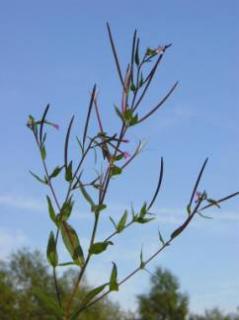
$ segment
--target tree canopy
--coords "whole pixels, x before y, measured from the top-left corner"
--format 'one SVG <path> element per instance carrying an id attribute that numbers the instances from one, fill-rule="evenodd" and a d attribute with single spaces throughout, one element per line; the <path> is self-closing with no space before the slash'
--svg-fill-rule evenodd
<path id="1" fill-rule="evenodd" d="M 151 277 L 151 288 L 148 294 L 138 295 L 140 320 L 182 320 L 186 319 L 188 312 L 188 297 L 184 294 L 179 291 L 179 283 L 176 277 L 171 274 L 168 270 L 164 270 L 160 267 L 156 269 L 156 271 Z"/>
<path id="2" fill-rule="evenodd" d="M 10 259 L 6 262 L 0 262 L 0 320 L 17 320 L 21 319 L 28 320 L 50 320 L 63 319 L 56 305 L 55 290 L 54 288 L 53 277 L 49 271 L 47 263 L 39 251 L 30 252 L 29 250 L 23 249 L 11 255 Z M 92 320 L 97 318 L 97 320 L 118 320 L 125 319 L 123 314 L 117 305 L 112 303 L 107 298 L 88 309 L 84 311 L 80 319 L 85 320 Z M 59 286 L 64 302 L 71 291 L 76 275 L 75 271 L 72 269 L 64 273 L 59 278 Z M 74 307 L 77 307 L 77 303 L 92 289 L 87 284 L 85 279 L 78 291 L 74 303 Z"/>

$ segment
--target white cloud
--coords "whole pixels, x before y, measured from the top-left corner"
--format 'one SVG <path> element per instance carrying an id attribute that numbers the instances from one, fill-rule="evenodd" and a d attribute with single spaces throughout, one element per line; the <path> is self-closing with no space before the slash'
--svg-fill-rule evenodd
<path id="1" fill-rule="evenodd" d="M 24 209 L 29 210 L 40 211 L 44 210 L 45 206 L 45 203 L 41 203 L 43 202 L 36 199 L 30 198 L 29 198 L 21 196 L 17 196 L 12 194 L 2 194 L 4 195 L 0 195 L 0 205 L 11 207 L 19 209 Z"/>
<path id="2" fill-rule="evenodd" d="M 27 238 L 25 234 L 21 231 L 23 230 L 10 230 L 1 228 L 0 231 L 0 259 L 4 259 L 5 258 L 13 251 L 23 246 L 28 244 Z"/>

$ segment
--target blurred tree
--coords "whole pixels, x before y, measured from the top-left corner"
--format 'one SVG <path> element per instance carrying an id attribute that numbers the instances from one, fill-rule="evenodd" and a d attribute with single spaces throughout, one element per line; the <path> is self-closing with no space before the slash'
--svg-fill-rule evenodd
<path id="1" fill-rule="evenodd" d="M 151 278 L 151 287 L 150 291 L 146 296 L 146 294 L 138 296 L 139 308 L 140 320 L 185 320 L 188 312 L 188 299 L 186 295 L 179 292 L 179 285 L 178 281 L 168 270 L 164 270 L 160 268 L 157 268 L 155 273 Z"/>
<path id="2" fill-rule="evenodd" d="M 189 320 L 239 320 L 239 313 L 230 314 L 226 315 L 222 313 L 219 309 L 215 308 L 211 310 L 206 310 L 204 315 L 191 315 L 189 318 Z"/>
<path id="3" fill-rule="evenodd" d="M 28 320 L 51 320 L 62 319 L 58 307 L 54 307 L 55 303 L 55 290 L 52 276 L 48 271 L 48 267 L 46 262 L 39 251 L 30 252 L 29 250 L 24 249 L 12 254 L 8 262 L 0 262 L 0 320 L 17 320 L 21 319 Z M 104 299 L 82 314 L 80 319 L 85 320 L 122 320 L 126 318 L 120 310 L 118 306 L 107 299 Z M 59 278 L 59 288 L 62 294 L 63 299 L 63 303 L 70 294 L 77 273 L 73 270 L 68 270 Z M 74 302 L 75 308 L 82 297 L 91 289 L 85 280 L 78 291 Z"/>

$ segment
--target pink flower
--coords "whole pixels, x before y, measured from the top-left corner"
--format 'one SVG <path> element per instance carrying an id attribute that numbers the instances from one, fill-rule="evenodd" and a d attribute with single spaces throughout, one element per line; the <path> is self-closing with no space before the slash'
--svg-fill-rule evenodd
<path id="1" fill-rule="evenodd" d="M 196 192 L 195 195 L 195 202 L 197 203 L 201 198 L 203 194 L 200 192 Z"/>
<path id="2" fill-rule="evenodd" d="M 123 155 L 124 158 L 127 159 L 131 156 L 130 155 L 128 152 L 124 152 Z"/>
<path id="3" fill-rule="evenodd" d="M 60 128 L 58 124 L 54 124 L 53 122 L 52 126 L 56 129 L 59 130 L 59 128 Z"/>

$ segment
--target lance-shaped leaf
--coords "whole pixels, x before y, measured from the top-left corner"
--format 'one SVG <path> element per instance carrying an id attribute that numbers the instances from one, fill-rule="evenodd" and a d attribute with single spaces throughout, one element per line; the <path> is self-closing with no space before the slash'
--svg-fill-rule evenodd
<path id="1" fill-rule="evenodd" d="M 112 217 L 110 216 L 109 218 L 116 230 L 117 232 L 117 225 Z"/>
<path id="2" fill-rule="evenodd" d="M 95 288 L 88 292 L 86 296 L 83 298 L 82 303 L 83 306 L 87 305 L 90 301 L 105 289 L 105 287 L 109 284 L 107 283 L 104 284 Z"/>
<path id="3" fill-rule="evenodd" d="M 209 198 L 205 199 L 207 200 L 207 202 L 213 206 L 217 206 L 215 207 L 220 208 L 220 206 L 216 200 Z"/>
<path id="4" fill-rule="evenodd" d="M 162 245 L 165 245 L 165 242 L 161 233 L 159 229 L 158 228 L 159 239 Z"/>
<path id="5" fill-rule="evenodd" d="M 110 176 L 120 175 L 122 173 L 122 169 L 121 168 L 116 166 L 112 166 L 110 169 Z"/>
<path id="6" fill-rule="evenodd" d="M 112 291 L 118 291 L 119 289 L 119 287 L 117 279 L 117 267 L 115 263 L 113 263 L 113 266 L 110 279 L 109 286 L 109 290 Z"/>
<path id="7" fill-rule="evenodd" d="M 64 163 L 66 170 L 68 167 L 68 148 L 70 135 L 72 127 L 73 122 L 74 120 L 74 116 L 72 116 L 72 117 L 69 124 L 67 131 L 67 133 L 65 139 L 64 154 Z"/>
<path id="8" fill-rule="evenodd" d="M 47 258 L 50 264 L 54 267 L 56 267 L 58 263 L 58 256 L 56 248 L 56 243 L 54 235 L 55 234 L 51 231 L 48 242 L 47 249 Z"/>
<path id="9" fill-rule="evenodd" d="M 138 223 L 144 224 L 149 222 L 155 219 L 153 218 L 155 217 L 147 217 L 147 214 L 149 214 L 147 206 L 147 204 L 145 201 L 144 203 L 139 213 L 139 214 L 134 216 L 134 221 L 136 221 Z"/>
<path id="10" fill-rule="evenodd" d="M 64 166 L 61 167 L 57 166 L 52 172 L 50 175 L 50 178 L 53 178 L 57 177 L 60 173 L 63 167 Z"/>
<path id="11" fill-rule="evenodd" d="M 91 208 L 95 207 L 96 206 L 94 202 L 89 194 L 86 190 L 84 186 L 82 186 L 84 185 L 79 183 L 79 187 L 82 194 L 86 201 L 90 204 Z"/>
<path id="12" fill-rule="evenodd" d="M 106 209 L 107 206 L 104 204 L 101 204 L 97 205 L 92 206 L 92 209 L 91 207 L 92 212 L 96 213 L 94 214 L 99 214 L 102 210 Z"/>
<path id="13" fill-rule="evenodd" d="M 145 268 L 145 263 L 143 259 L 143 248 L 141 248 L 140 257 L 140 268 L 143 269 Z"/>
<path id="14" fill-rule="evenodd" d="M 93 244 L 92 245 L 89 250 L 89 253 L 92 254 L 99 254 L 106 250 L 109 245 L 113 245 L 114 244 L 110 241 L 105 241 L 103 242 L 97 242 Z"/>
<path id="15" fill-rule="evenodd" d="M 118 223 L 116 227 L 117 232 L 120 233 L 125 227 L 127 221 L 128 213 L 126 209 L 124 213 L 125 214 L 123 214 Z"/>
<path id="16" fill-rule="evenodd" d="M 44 145 L 43 144 L 40 148 L 40 151 L 42 160 L 45 160 L 46 158 L 46 150 Z"/>
<path id="17" fill-rule="evenodd" d="M 49 215 L 52 221 L 56 224 L 57 224 L 56 214 L 52 204 L 51 200 L 49 196 L 47 196 L 48 208 Z"/>
<path id="18" fill-rule="evenodd" d="M 71 182 L 73 178 L 72 167 L 72 162 L 71 160 L 69 164 L 66 168 L 65 175 L 65 180 L 69 182 Z"/>
<path id="19" fill-rule="evenodd" d="M 124 122 L 124 118 L 122 113 L 117 106 L 114 106 L 115 108 L 116 113 L 123 122 Z"/>
<path id="20" fill-rule="evenodd" d="M 139 44 L 140 40 L 138 39 L 137 39 L 136 49 L 135 54 L 135 62 L 137 66 L 140 64 L 139 51 Z"/>
<path id="21" fill-rule="evenodd" d="M 128 126 L 132 126 L 138 123 L 138 117 L 137 113 L 136 115 L 133 114 L 133 110 L 129 109 L 127 109 L 123 114 L 123 118 L 126 125 Z"/>
<path id="22" fill-rule="evenodd" d="M 59 218 L 61 221 L 65 221 L 70 217 L 74 203 L 72 200 L 72 197 L 70 197 L 70 199 L 64 203 L 61 209 L 60 213 Z"/>
<path id="23" fill-rule="evenodd" d="M 44 179 L 41 178 L 37 175 L 31 171 L 29 169 L 30 174 L 39 182 L 43 183 L 44 184 L 48 184 L 48 182 L 45 176 Z"/>
<path id="24" fill-rule="evenodd" d="M 63 241 L 74 262 L 78 265 L 82 267 L 83 266 L 85 261 L 83 251 L 80 245 L 80 242 L 76 232 L 73 228 L 73 227 L 69 225 L 66 221 L 63 221 L 60 227 L 61 232 Z"/>

